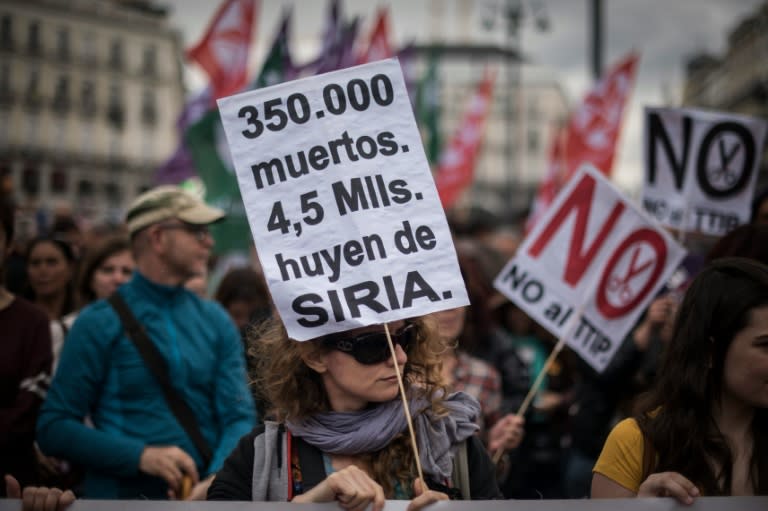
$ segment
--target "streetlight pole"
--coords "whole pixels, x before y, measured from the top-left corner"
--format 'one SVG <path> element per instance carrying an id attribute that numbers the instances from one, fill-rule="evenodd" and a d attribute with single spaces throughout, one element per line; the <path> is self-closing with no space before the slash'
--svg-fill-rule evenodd
<path id="1" fill-rule="evenodd" d="M 524 150 L 520 144 L 515 144 L 515 136 L 518 135 L 518 140 L 522 139 L 517 132 L 519 127 L 518 119 L 521 113 L 517 104 L 520 92 L 520 62 L 515 62 L 519 58 L 520 38 L 519 31 L 522 13 L 522 0 L 507 0 L 505 8 L 505 16 L 507 24 L 507 40 L 506 79 L 507 91 L 505 104 L 506 116 L 506 141 L 505 152 L 506 188 L 504 196 L 507 198 L 506 213 L 512 212 L 512 203 L 515 196 L 515 187 L 517 183 L 516 174 L 519 170 L 515 164 L 517 160 L 516 151 Z"/>
<path id="2" fill-rule="evenodd" d="M 602 0 L 590 0 L 592 25 L 591 44 L 591 59 L 593 80 L 597 82 L 600 78 L 602 74 L 603 60 L 602 52 L 603 48 L 603 4 Z"/>

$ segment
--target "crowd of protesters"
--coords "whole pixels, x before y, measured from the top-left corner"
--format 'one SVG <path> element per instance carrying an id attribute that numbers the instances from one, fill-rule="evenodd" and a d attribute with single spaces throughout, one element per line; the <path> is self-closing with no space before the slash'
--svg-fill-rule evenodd
<path id="1" fill-rule="evenodd" d="M 566 348 L 551 366 L 524 417 L 516 413 L 557 340 L 493 289 L 492 281 L 521 241 L 514 229 L 493 219 L 451 218 L 454 241 L 471 305 L 390 324 L 396 355 L 391 356 L 381 324 L 300 343 L 290 340 L 276 313 L 258 265 L 232 269 L 217 283 L 209 283 L 213 242 L 208 226 L 222 219 L 224 212 L 171 185 L 141 194 L 128 209 L 125 224 L 91 233 L 79 232 L 77 223 L 63 216 L 33 240 L 14 239 L 14 212 L 9 200 L 0 205 L 0 472 L 7 476 L 0 495 L 24 498 L 27 509 L 55 508 L 79 498 L 337 501 L 344 509 L 381 508 L 385 499 L 413 499 L 412 510 L 446 498 L 512 499 L 671 496 L 685 503 L 700 495 L 768 495 L 768 218 L 768 192 L 756 196 L 752 222 L 708 243 L 706 252 L 690 253 L 670 284 L 649 306 L 606 370 L 599 374 Z M 401 371 L 411 401 L 424 481 L 419 478 L 398 394 L 395 370 Z"/>

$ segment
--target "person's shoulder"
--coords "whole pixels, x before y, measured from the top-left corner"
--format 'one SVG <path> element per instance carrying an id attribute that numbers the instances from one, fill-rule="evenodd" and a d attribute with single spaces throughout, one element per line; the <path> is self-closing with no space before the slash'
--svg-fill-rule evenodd
<path id="1" fill-rule="evenodd" d="M 93 321 L 100 318 L 107 317 L 110 319 L 116 317 L 116 312 L 109 302 L 105 299 L 100 299 L 86 305 L 77 315 L 74 322 L 87 321 Z"/>
<path id="2" fill-rule="evenodd" d="M 261 451 L 266 450 L 270 451 L 277 448 L 277 446 L 271 446 L 265 450 L 267 439 L 270 435 L 265 434 L 267 430 L 267 426 L 263 423 L 257 425 L 248 433 L 242 436 L 239 441 L 236 448 L 232 451 L 237 453 L 237 457 L 249 460 L 250 464 L 254 458 L 257 444 L 259 446 Z"/>
<path id="3" fill-rule="evenodd" d="M 24 321 L 36 322 L 48 324 L 49 320 L 48 316 L 44 310 L 26 299 L 18 296 L 15 296 L 8 308 L 9 313 L 13 315 L 15 318 L 24 319 Z"/>
<path id="4" fill-rule="evenodd" d="M 110 305 L 106 299 L 99 299 L 85 306 L 75 317 L 70 330 L 74 336 L 85 329 L 100 332 L 99 337 L 109 337 L 112 332 L 116 332 L 122 329 L 121 323 L 114 308 Z"/>
<path id="5" fill-rule="evenodd" d="M 636 493 L 642 480 L 643 435 L 637 422 L 633 417 L 621 421 L 615 426 L 607 438 L 602 451 L 592 471 L 600 474 L 629 490 Z"/>
<path id="6" fill-rule="evenodd" d="M 642 454 L 644 442 L 643 434 L 637 422 L 634 418 L 626 418 L 615 425 L 609 434 L 606 440 L 601 457 L 606 456 L 609 460 L 613 457 L 619 457 L 627 459 L 633 464 L 639 461 Z"/>
<path id="7" fill-rule="evenodd" d="M 221 304 L 213 299 L 201 297 L 193 293 L 190 293 L 192 300 L 200 307 L 206 310 L 210 311 L 214 311 L 218 314 L 221 313 L 226 314 L 225 310 Z"/>
<path id="8" fill-rule="evenodd" d="M 221 304 L 217 301 L 206 298 L 202 298 L 191 292 L 188 298 L 201 315 L 203 317 L 210 321 L 223 322 L 228 324 L 232 323 L 231 317 Z"/>
<path id="9" fill-rule="evenodd" d="M 636 419 L 630 417 L 622 420 L 614 426 L 611 434 L 626 439 L 633 439 L 642 437 L 642 433 Z"/>

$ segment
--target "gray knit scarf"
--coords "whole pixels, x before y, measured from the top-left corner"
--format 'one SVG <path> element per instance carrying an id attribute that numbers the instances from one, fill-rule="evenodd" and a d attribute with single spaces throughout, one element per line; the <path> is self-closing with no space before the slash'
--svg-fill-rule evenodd
<path id="1" fill-rule="evenodd" d="M 293 436 L 300 437 L 323 452 L 333 454 L 353 455 L 378 451 L 390 443 L 394 437 L 407 429 L 407 423 L 400 398 L 357 412 L 323 412 L 297 422 L 287 422 L 286 426 Z M 476 423 L 481 407 L 475 398 L 462 392 L 455 392 L 443 401 L 450 414 L 443 417 L 437 417 L 430 408 L 428 400 L 422 397 L 409 400 L 422 467 L 425 473 L 442 479 L 450 477 L 452 469 L 453 446 L 474 434 L 479 428 Z"/>

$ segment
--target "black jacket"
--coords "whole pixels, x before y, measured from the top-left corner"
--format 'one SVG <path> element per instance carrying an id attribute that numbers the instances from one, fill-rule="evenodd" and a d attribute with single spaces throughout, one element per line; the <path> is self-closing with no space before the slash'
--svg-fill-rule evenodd
<path id="1" fill-rule="evenodd" d="M 233 452 L 229 455 L 208 491 L 208 500 L 252 501 L 252 484 L 254 465 L 254 439 L 265 432 L 263 425 L 256 428 L 249 434 L 242 438 Z M 470 491 L 472 500 L 486 500 L 503 498 L 496 481 L 494 466 L 478 437 L 474 436 L 467 440 L 468 471 L 470 476 Z M 308 491 L 326 478 L 326 474 L 321 451 L 297 437 L 292 437 L 292 442 L 299 455 L 303 481 L 303 492 Z M 429 488 L 445 492 L 445 487 L 426 478 Z M 281 460 L 282 463 L 287 463 L 287 460 Z M 275 448 L 280 452 L 280 447 Z"/>

